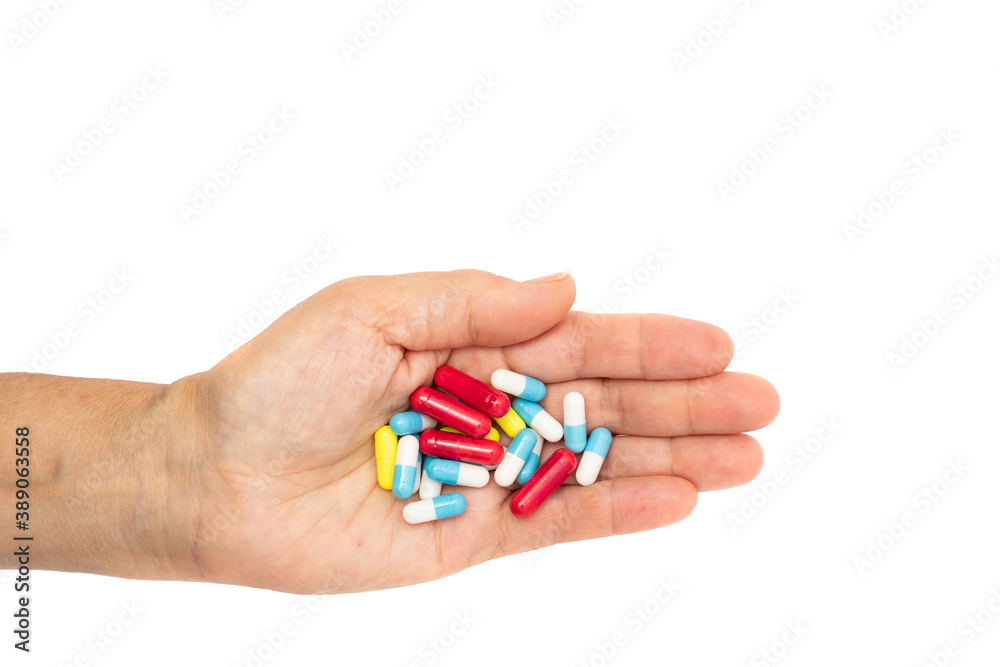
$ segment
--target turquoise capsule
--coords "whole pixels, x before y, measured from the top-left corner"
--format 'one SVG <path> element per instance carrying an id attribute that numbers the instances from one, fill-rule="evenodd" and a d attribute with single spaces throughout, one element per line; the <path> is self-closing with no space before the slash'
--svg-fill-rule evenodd
<path id="1" fill-rule="evenodd" d="M 403 519 L 412 525 L 461 515 L 466 510 L 466 501 L 463 495 L 456 493 L 450 493 L 431 499 L 410 503 L 403 508 Z"/>
<path id="2" fill-rule="evenodd" d="M 527 483 L 538 469 L 543 440 L 542 438 L 536 437 L 536 442 L 528 458 L 525 462 L 517 476 L 516 480 L 518 484 L 523 484 Z"/>
<path id="3" fill-rule="evenodd" d="M 436 481 L 447 484 L 479 488 L 486 486 L 490 478 L 489 472 L 482 466 L 458 461 L 436 458 L 426 464 L 427 476 Z"/>
<path id="4" fill-rule="evenodd" d="M 434 427 L 437 422 L 415 411 L 408 411 L 395 414 L 391 418 L 389 422 L 390 429 L 398 436 L 404 435 L 415 434 Z"/>

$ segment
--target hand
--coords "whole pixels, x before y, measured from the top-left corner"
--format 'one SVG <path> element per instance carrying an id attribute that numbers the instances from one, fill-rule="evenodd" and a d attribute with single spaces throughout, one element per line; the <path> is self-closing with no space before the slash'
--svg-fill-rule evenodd
<path id="1" fill-rule="evenodd" d="M 483 561 L 556 543 L 652 529 L 680 521 L 694 510 L 697 492 L 745 484 L 756 476 L 762 465 L 762 449 L 745 431 L 762 428 L 776 417 L 779 399 L 770 384 L 755 376 L 722 372 L 731 360 L 732 342 L 724 331 L 711 325 L 664 315 L 595 315 L 569 311 L 576 293 L 569 276 L 524 284 L 478 271 L 353 278 L 330 286 L 286 313 L 264 332 L 205 373 L 181 380 L 192 385 L 204 437 L 198 475 L 199 494 L 193 557 L 206 580 L 303 593 L 349 592 L 400 586 L 443 577 Z M 615 438 L 598 482 L 590 487 L 573 486 L 572 478 L 526 520 L 514 518 L 507 507 L 511 491 L 491 483 L 484 489 L 461 489 L 469 506 L 461 517 L 413 526 L 402 520 L 403 502 L 377 485 L 372 434 L 396 412 L 408 410 L 408 395 L 445 363 L 486 381 L 497 367 L 530 374 L 548 384 L 543 407 L 560 420 L 564 393 L 579 390 L 586 398 L 588 429 L 600 426 L 631 437 Z M 556 445 L 548 444 L 543 461 Z"/>

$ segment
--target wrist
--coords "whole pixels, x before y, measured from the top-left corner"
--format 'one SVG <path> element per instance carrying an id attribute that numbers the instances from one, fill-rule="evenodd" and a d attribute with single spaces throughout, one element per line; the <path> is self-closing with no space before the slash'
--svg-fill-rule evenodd
<path id="1" fill-rule="evenodd" d="M 0 418 L 5 436 L 20 425 L 31 428 L 30 496 L 31 508 L 30 532 L 34 549 L 33 562 L 41 569 L 84 572 L 134 578 L 165 579 L 201 579 L 193 555 L 200 453 L 197 441 L 197 391 L 189 379 L 166 385 L 22 374 L 0 375 L 5 402 L 0 408 Z M 13 488 L 12 467 L 5 464 L 0 476 L 5 488 Z"/>

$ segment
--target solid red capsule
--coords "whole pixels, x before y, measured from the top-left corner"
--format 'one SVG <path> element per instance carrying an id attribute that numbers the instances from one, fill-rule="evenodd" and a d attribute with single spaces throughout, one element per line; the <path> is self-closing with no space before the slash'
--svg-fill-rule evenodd
<path id="1" fill-rule="evenodd" d="M 478 410 L 493 418 L 498 419 L 504 417 L 511 408 L 510 399 L 505 393 L 490 386 L 448 365 L 437 368 L 434 377 L 434 383 L 441 389 Z"/>
<path id="2" fill-rule="evenodd" d="M 440 458 L 485 465 L 498 465 L 504 456 L 504 450 L 498 442 L 490 440 L 472 438 L 458 434 L 434 430 L 427 430 L 420 435 L 420 449 L 426 455 Z"/>
<path id="3" fill-rule="evenodd" d="M 517 491 L 510 501 L 510 509 L 514 516 L 521 518 L 527 518 L 535 511 L 546 498 L 566 480 L 576 467 L 577 461 L 575 454 L 566 448 L 562 448 L 555 451 L 521 489 Z"/>
<path id="4" fill-rule="evenodd" d="M 445 425 L 450 426 L 474 438 L 482 438 L 488 434 L 491 422 L 488 416 L 468 406 L 461 403 L 455 399 L 429 387 L 420 386 L 410 395 L 410 402 L 413 409 Z"/>

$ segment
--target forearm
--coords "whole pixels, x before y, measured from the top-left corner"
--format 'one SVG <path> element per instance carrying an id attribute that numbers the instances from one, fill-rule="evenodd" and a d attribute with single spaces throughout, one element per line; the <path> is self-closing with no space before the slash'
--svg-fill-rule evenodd
<path id="1" fill-rule="evenodd" d="M 40 569 L 84 572 L 143 579 L 199 579 L 193 544 L 197 514 L 198 447 L 193 428 L 195 405 L 187 382 L 164 385 L 31 374 L 0 374 L 0 437 L 4 453 L 0 458 L 0 539 L 8 544 L 0 550 L 0 568 L 16 568 L 12 536 L 31 535 L 31 565 Z M 17 529 L 15 516 L 18 473 L 16 435 L 18 427 L 30 428 L 28 531 Z"/>

